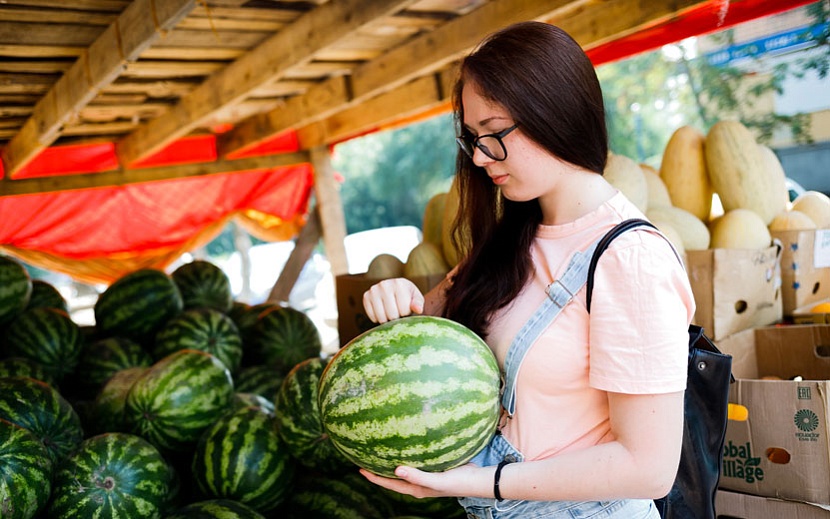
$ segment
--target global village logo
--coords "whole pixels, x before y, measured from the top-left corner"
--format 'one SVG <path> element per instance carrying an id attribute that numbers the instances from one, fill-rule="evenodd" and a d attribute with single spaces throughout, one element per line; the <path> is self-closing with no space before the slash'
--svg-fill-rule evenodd
<path id="1" fill-rule="evenodd" d="M 820 434 L 814 431 L 819 427 L 819 417 L 812 410 L 806 409 L 800 409 L 795 414 L 793 419 L 795 424 L 798 429 L 795 436 L 801 441 L 810 441 L 817 442 Z"/>

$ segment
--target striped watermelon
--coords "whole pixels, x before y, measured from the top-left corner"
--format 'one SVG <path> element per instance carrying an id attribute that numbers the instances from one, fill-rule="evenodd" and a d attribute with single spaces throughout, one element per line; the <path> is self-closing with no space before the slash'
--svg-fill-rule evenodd
<path id="1" fill-rule="evenodd" d="M 252 508 L 237 501 L 226 499 L 215 499 L 209 500 L 201 501 L 187 505 L 166 516 L 165 519 L 265 519 L 265 517 Z"/>
<path id="2" fill-rule="evenodd" d="M 149 367 L 153 362 L 151 356 L 137 343 L 129 339 L 118 337 L 112 337 L 92 342 L 83 348 L 74 376 L 78 386 L 82 387 L 86 393 L 94 396 L 102 388 L 105 382 L 117 372 L 126 369 L 136 367 Z"/>
<path id="3" fill-rule="evenodd" d="M 284 374 L 276 370 L 273 366 L 261 365 L 256 365 L 240 369 L 238 372 L 234 373 L 235 388 L 239 392 L 255 393 L 272 402 L 274 401 L 284 378 Z"/>
<path id="4" fill-rule="evenodd" d="M 37 362 L 60 384 L 64 377 L 73 371 L 78 363 L 83 345 L 83 338 L 79 328 L 65 312 L 56 309 L 40 307 L 25 311 L 18 315 L 6 330 L 6 344 L 10 355 L 28 358 Z"/>
<path id="5" fill-rule="evenodd" d="M 0 517 L 7 519 L 28 519 L 34 517 L 46 504 L 50 495 L 52 472 L 52 462 L 48 452 L 42 442 L 29 430 L 6 420 L 0 419 Z"/>
<path id="6" fill-rule="evenodd" d="M 7 256 L 0 255 L 0 327 L 11 321 L 14 317 L 25 309 L 31 296 L 32 288 L 32 280 L 24 266 L 18 261 Z"/>
<path id="7" fill-rule="evenodd" d="M 151 342 L 157 330 L 169 319 L 181 312 L 183 308 L 181 294 L 170 276 L 160 270 L 147 268 L 134 271 L 118 279 L 99 296 L 94 307 L 96 330 L 101 337 L 118 336 L 129 338 L 143 344 Z"/>
<path id="8" fill-rule="evenodd" d="M 360 487 L 356 488 L 346 480 L 324 476 L 299 477 L 295 489 L 279 509 L 281 519 L 302 519 L 315 518 L 338 519 L 386 519 L 390 517 L 386 503 L 365 492 Z"/>
<path id="9" fill-rule="evenodd" d="M 81 443 L 84 435 L 80 419 L 71 405 L 51 386 L 41 381 L 26 377 L 0 378 L 0 417 L 23 427 L 34 433 L 46 447 L 53 463 L 64 458 Z"/>
<path id="10" fill-rule="evenodd" d="M 279 433 L 293 457 L 304 466 L 326 473 L 341 472 L 353 466 L 332 444 L 327 434 L 323 431 L 318 404 L 318 383 L 326 365 L 324 360 L 318 357 L 300 362 L 287 374 L 275 399 L 275 412 L 279 426 Z"/>
<path id="11" fill-rule="evenodd" d="M 294 472 L 293 461 L 278 434 L 274 417 L 258 407 L 247 407 L 225 415 L 219 419 L 205 431 L 197 443 L 192 464 L 192 474 L 202 494 L 211 498 L 225 498 L 239 501 L 264 514 L 274 509 L 284 500 L 291 488 Z"/>
<path id="12" fill-rule="evenodd" d="M 180 450 L 194 445 L 203 431 L 224 413 L 232 401 L 234 390 L 230 372 L 216 357 L 202 351 L 185 349 L 175 352 L 158 361 L 135 381 L 127 396 L 125 407 L 125 419 L 132 432 L 145 438 L 164 452 Z"/>
<path id="13" fill-rule="evenodd" d="M 127 396 L 135 381 L 148 371 L 149 367 L 134 367 L 121 370 L 112 375 L 104 384 L 92 403 L 91 415 L 92 427 L 96 433 L 113 432 L 129 432 L 125 419 L 125 407 Z"/>
<path id="14" fill-rule="evenodd" d="M 78 449 L 61 464 L 55 474 L 48 516 L 53 519 L 69 519 L 103 517 L 146 518 L 151 519 L 161 517 L 161 512 L 169 497 L 171 474 L 167 463 L 156 448 L 138 436 L 122 433 L 109 433 L 88 438 L 82 442 Z"/>
<path id="15" fill-rule="evenodd" d="M 305 313 L 290 307 L 277 306 L 266 310 L 260 314 L 254 327 L 250 332 L 249 338 L 250 348 L 246 350 L 245 355 L 250 355 L 253 364 L 263 364 L 275 366 L 281 373 L 287 373 L 298 363 L 309 358 L 320 356 L 322 346 L 319 332 L 313 322 Z"/>
<path id="16" fill-rule="evenodd" d="M 226 313 L 231 309 L 233 300 L 230 280 L 223 270 L 209 261 L 201 260 L 196 260 L 179 267 L 172 272 L 171 276 L 181 293 L 185 309 L 198 308 L 211 308 Z"/>
<path id="17" fill-rule="evenodd" d="M 192 308 L 184 311 L 171 319 L 163 325 L 157 334 L 153 347 L 153 357 L 157 360 L 181 349 L 194 349 L 204 351 L 213 355 L 223 362 L 231 372 L 235 372 L 239 367 L 242 356 L 242 341 L 237 328 L 231 318 L 217 310 L 209 308 Z"/>
<path id="18" fill-rule="evenodd" d="M 69 309 L 67 301 L 55 287 L 47 281 L 39 279 L 33 279 L 31 296 L 26 308 L 29 309 L 42 307 L 49 308 L 54 308 L 68 313 Z"/>
<path id="19" fill-rule="evenodd" d="M 249 305 L 242 303 L 233 307 L 230 316 L 237 326 L 243 341 L 243 366 L 248 366 L 257 365 L 252 354 L 250 353 L 252 340 L 252 333 L 258 321 L 260 315 L 266 311 L 275 308 L 281 308 L 279 304 L 267 302 L 255 305 Z"/>
<path id="20" fill-rule="evenodd" d="M 500 375 L 496 359 L 487 345 L 475 334 L 463 326 L 447 319 L 425 316 L 411 316 L 382 324 L 356 337 L 332 358 L 321 378 L 319 401 L 323 426 L 336 447 L 353 462 L 377 474 L 393 478 L 397 465 L 409 465 L 428 471 L 443 471 L 466 463 L 488 443 L 494 434 L 500 411 L 499 393 Z"/>
<path id="21" fill-rule="evenodd" d="M 54 378 L 46 371 L 42 365 L 35 361 L 24 357 L 8 357 L 0 360 L 0 377 L 28 377 L 40 380 L 54 386 L 55 382 Z"/>

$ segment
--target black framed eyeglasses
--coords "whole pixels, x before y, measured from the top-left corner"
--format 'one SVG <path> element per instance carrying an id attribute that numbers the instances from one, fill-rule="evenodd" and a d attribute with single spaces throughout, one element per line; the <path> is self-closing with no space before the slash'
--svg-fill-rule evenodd
<path id="1" fill-rule="evenodd" d="M 502 131 L 497 133 L 482 135 L 474 138 L 468 134 L 457 137 L 456 141 L 460 148 L 472 159 L 476 147 L 480 149 L 485 155 L 494 160 L 499 161 L 504 161 L 507 157 L 507 150 L 502 139 L 518 127 L 518 123 Z"/>

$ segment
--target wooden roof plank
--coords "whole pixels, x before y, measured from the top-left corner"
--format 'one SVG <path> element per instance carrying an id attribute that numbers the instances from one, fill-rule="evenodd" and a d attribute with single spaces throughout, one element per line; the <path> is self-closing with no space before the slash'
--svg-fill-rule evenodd
<path id="1" fill-rule="evenodd" d="M 6 174 L 12 177 L 41 151 L 57 139 L 64 124 L 95 97 L 101 88 L 112 82 L 121 72 L 126 62 L 134 59 L 164 31 L 168 30 L 195 7 L 197 0 L 168 0 L 158 3 L 153 0 L 135 0 L 123 12 L 114 23 L 103 32 L 35 106 L 33 113 L 16 136 L 11 139 L 2 154 Z"/>
<path id="2" fill-rule="evenodd" d="M 377 58 L 355 68 L 351 76 L 350 88 L 351 98 L 345 101 L 338 110 L 345 110 L 426 73 L 430 73 L 461 57 L 475 46 L 483 36 L 516 21 L 535 19 L 555 23 L 567 31 L 582 45 L 588 47 L 658 22 L 683 10 L 705 2 L 705 0 L 665 0 L 658 2 L 649 2 L 646 8 L 640 0 L 606 0 L 601 10 L 592 6 L 593 2 L 589 0 L 568 1 L 564 0 L 509 0 L 489 3 L 432 31 L 386 52 Z M 219 152 L 222 156 L 239 153 L 290 128 L 299 128 L 333 116 L 338 109 L 328 104 L 313 105 L 311 99 L 332 88 L 331 84 L 339 79 L 332 78 L 313 86 L 303 95 L 290 98 L 284 107 L 254 116 L 241 122 L 232 130 L 221 136 Z M 596 23 L 598 12 L 609 12 L 614 17 L 605 24 Z"/>
<path id="3" fill-rule="evenodd" d="M 209 163 L 189 164 L 136 169 L 121 169 L 103 172 L 52 176 L 0 181 L 0 197 L 118 186 L 137 183 L 150 182 L 208 175 L 239 172 L 274 168 L 296 164 L 306 163 L 310 160 L 308 152 L 294 152 L 282 154 L 231 160 L 221 160 Z"/>
<path id="4" fill-rule="evenodd" d="M 333 107 L 329 104 L 314 105 L 311 100 L 325 92 L 333 90 L 332 84 L 341 80 L 333 77 L 309 89 L 306 94 L 289 99 L 285 106 L 273 111 L 254 116 L 242 122 L 222 137 L 220 151 L 223 156 L 248 149 L 289 128 L 302 126 L 329 116 L 335 108 L 344 109 L 405 83 L 418 76 L 438 70 L 467 52 L 478 43 L 483 35 L 515 21 L 548 17 L 557 10 L 572 4 L 573 0 L 507 0 L 489 3 L 467 14 L 444 24 L 432 31 L 409 41 L 354 69 L 352 76 L 350 99 L 344 99 L 339 107 Z"/>
<path id="5" fill-rule="evenodd" d="M 345 0 L 341 2 L 329 2 L 301 16 L 293 23 L 267 39 L 257 47 L 212 76 L 180 101 L 170 112 L 143 125 L 116 144 L 116 149 L 122 163 L 128 165 L 148 156 L 199 125 L 201 120 L 229 104 L 238 102 L 258 87 L 283 75 L 292 67 L 308 62 L 316 52 L 345 37 L 381 16 L 404 8 L 414 0 Z"/>

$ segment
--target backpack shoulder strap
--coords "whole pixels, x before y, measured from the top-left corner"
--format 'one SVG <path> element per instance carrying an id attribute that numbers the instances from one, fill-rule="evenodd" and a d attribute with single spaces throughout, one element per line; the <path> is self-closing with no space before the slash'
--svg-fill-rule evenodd
<path id="1" fill-rule="evenodd" d="M 633 218 L 624 221 L 618 224 L 604 235 L 597 245 L 594 251 L 589 264 L 586 292 L 586 306 L 588 313 L 590 313 L 594 273 L 600 256 L 615 238 L 629 230 L 640 227 L 646 227 L 657 230 L 656 226 L 644 219 Z"/>

